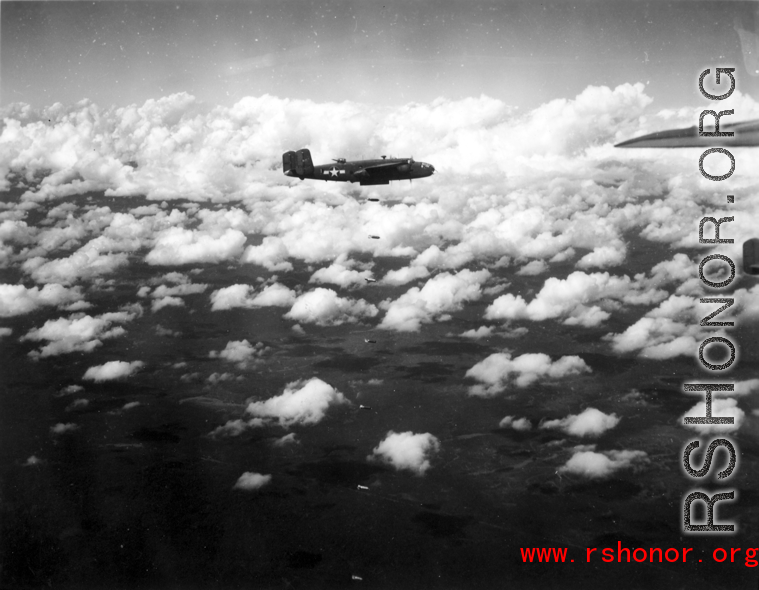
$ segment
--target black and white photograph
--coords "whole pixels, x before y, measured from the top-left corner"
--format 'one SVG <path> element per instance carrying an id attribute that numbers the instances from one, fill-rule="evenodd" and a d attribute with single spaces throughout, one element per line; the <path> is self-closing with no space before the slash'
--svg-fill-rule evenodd
<path id="1" fill-rule="evenodd" d="M 13 1 L 0 2 L 0 588 L 74 590 L 589 589 L 756 589 L 759 578 L 759 1 L 493 0 L 187 0 Z"/>

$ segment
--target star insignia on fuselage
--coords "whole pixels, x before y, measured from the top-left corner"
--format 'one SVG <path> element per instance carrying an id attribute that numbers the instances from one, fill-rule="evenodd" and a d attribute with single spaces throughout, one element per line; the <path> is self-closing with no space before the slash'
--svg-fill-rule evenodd
<path id="1" fill-rule="evenodd" d="M 340 170 L 339 170 L 334 167 L 333 167 L 329 172 L 331 176 L 339 176 L 337 175 L 341 173 L 344 171 Z"/>

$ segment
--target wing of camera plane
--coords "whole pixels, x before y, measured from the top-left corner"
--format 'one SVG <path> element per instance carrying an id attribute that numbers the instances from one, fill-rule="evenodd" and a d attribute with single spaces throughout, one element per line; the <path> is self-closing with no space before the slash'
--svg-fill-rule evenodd
<path id="1" fill-rule="evenodd" d="M 754 147 L 759 146 L 759 119 L 744 122 L 720 125 L 719 132 L 733 133 L 732 136 L 715 137 L 711 136 L 700 136 L 697 126 L 685 128 L 661 131 L 628 140 L 618 144 L 614 147 L 639 148 L 658 148 L 713 147 Z M 704 130 L 710 133 L 714 128 Z"/>

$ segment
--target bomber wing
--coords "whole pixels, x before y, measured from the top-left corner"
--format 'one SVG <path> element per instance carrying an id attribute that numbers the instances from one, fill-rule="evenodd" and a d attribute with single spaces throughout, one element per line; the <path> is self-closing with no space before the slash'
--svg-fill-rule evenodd
<path id="1" fill-rule="evenodd" d="M 390 162 L 362 167 L 354 172 L 354 174 L 361 175 L 371 174 L 374 171 L 378 171 L 391 168 L 397 168 L 402 165 L 406 163 L 405 161 L 393 161 Z"/>
<path id="2" fill-rule="evenodd" d="M 393 161 L 389 162 L 370 166 L 363 167 L 364 170 L 371 170 L 392 167 L 396 167 L 407 162 L 399 161 Z"/>
<path id="3" fill-rule="evenodd" d="M 733 137 L 719 137 L 699 136 L 697 125 L 685 128 L 661 131 L 653 133 L 619 143 L 614 147 L 658 148 L 705 147 L 707 143 L 711 146 L 754 147 L 759 146 L 759 119 L 744 122 L 720 125 L 719 132 L 734 132 Z M 706 129 L 711 132 L 714 129 Z"/>

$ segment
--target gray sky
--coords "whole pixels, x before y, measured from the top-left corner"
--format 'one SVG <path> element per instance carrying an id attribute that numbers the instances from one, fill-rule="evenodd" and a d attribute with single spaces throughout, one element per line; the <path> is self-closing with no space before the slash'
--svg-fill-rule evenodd
<path id="1" fill-rule="evenodd" d="M 573 97 L 589 85 L 615 86 L 625 82 L 644 82 L 659 107 L 681 106 L 697 101 L 696 75 L 707 66 L 735 66 L 746 90 L 756 81 L 744 74 L 744 61 L 736 24 L 753 31 L 755 2 L 508 2 L 420 1 L 284 3 L 265 0 L 260 2 L 2 2 L 1 104 L 22 101 L 37 107 L 59 102 L 69 104 L 87 98 L 103 106 L 130 104 L 185 91 L 208 103 L 230 105 L 245 96 L 272 95 L 321 101 L 351 100 L 386 105 L 429 101 L 440 96 L 454 99 L 485 94 L 526 109 L 556 97 Z"/>

